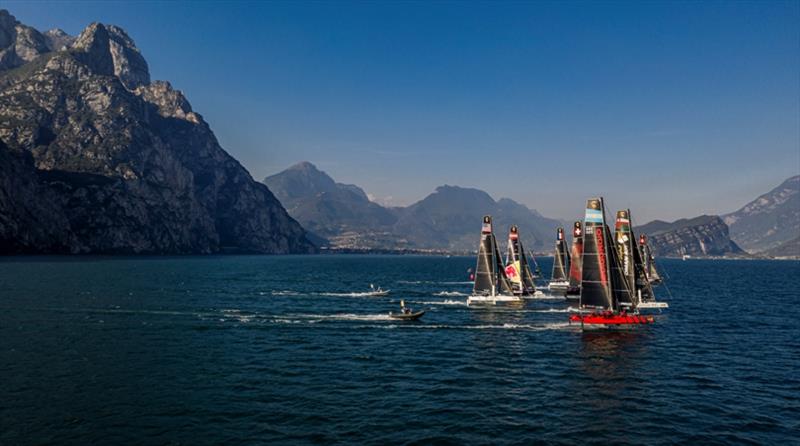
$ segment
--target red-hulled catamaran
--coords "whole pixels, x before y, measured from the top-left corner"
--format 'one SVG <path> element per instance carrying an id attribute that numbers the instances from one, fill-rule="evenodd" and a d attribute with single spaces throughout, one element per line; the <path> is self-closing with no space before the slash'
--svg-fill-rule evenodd
<path id="1" fill-rule="evenodd" d="M 585 214 L 583 243 L 580 303 L 580 313 L 570 315 L 570 321 L 596 327 L 647 324 L 655 322 L 653 316 L 638 315 L 637 307 L 637 296 L 625 276 L 613 237 L 605 221 L 604 203 L 602 197 L 588 200 Z"/>

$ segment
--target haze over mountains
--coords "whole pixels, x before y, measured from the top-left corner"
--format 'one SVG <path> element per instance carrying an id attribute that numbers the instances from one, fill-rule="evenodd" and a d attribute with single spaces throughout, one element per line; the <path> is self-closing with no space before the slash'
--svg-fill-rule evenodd
<path id="1" fill-rule="evenodd" d="M 550 251 L 557 226 L 570 227 L 569 222 L 548 218 L 508 198 L 495 200 L 482 190 L 444 185 L 423 199 L 407 207 L 383 207 L 369 200 L 367 194 L 358 186 L 339 183 L 307 161 L 264 179 L 292 216 L 318 237 L 320 242 L 331 248 L 346 249 L 432 249 L 451 251 L 474 251 L 481 217 L 486 214 L 494 216 L 496 233 L 501 239 L 510 224 L 520 225 L 526 246 L 539 251 Z M 774 190 L 747 205 L 739 212 L 723 217 L 708 215 L 668 222 L 657 220 L 637 227 L 637 232 L 649 235 L 654 253 L 659 256 L 745 256 L 749 254 L 737 244 L 736 234 L 743 234 L 754 240 L 771 240 L 774 253 L 754 250 L 749 252 L 789 256 L 800 232 L 797 199 L 797 177 L 793 177 Z M 731 220 L 735 214 L 739 221 L 730 230 L 725 220 Z"/>
<path id="2" fill-rule="evenodd" d="M 266 178 L 264 182 L 271 189 L 293 217 L 314 234 L 324 239 L 329 246 L 347 249 L 427 249 L 457 251 L 471 251 L 475 249 L 476 226 L 479 230 L 482 215 L 489 214 L 493 215 L 497 234 L 504 233 L 511 224 L 519 224 L 523 242 L 531 249 L 548 249 L 555 236 L 556 227 L 566 224 L 561 221 L 544 217 L 537 212 L 507 198 L 496 201 L 485 192 L 475 189 L 444 185 L 423 199 L 407 207 L 383 207 L 369 200 L 363 190 L 356 186 L 337 183 L 329 176 L 308 162 L 302 162 L 284 171 Z"/>

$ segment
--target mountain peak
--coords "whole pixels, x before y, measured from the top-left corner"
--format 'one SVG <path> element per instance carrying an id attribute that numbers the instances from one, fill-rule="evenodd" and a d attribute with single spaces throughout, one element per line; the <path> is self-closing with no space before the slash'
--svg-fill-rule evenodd
<path id="1" fill-rule="evenodd" d="M 18 67 L 36 58 L 40 55 L 50 51 L 46 37 L 33 28 L 22 24 L 8 11 L 4 9 L 0 11 L 0 70 Z"/>
<path id="2" fill-rule="evenodd" d="M 308 161 L 301 161 L 289 167 L 287 170 L 293 171 L 314 172 L 320 173 L 324 175 L 324 172 L 320 171 L 315 165 Z"/>
<path id="3" fill-rule="evenodd" d="M 44 33 L 44 35 L 48 41 L 49 47 L 51 51 L 58 51 L 63 50 L 69 48 L 73 44 L 76 39 L 75 37 L 71 36 L 61 29 L 59 28 L 54 28 Z"/>
<path id="4" fill-rule="evenodd" d="M 150 83 L 149 69 L 147 63 L 133 41 L 122 28 L 112 25 L 105 25 L 101 23 L 95 22 L 85 28 L 74 42 L 73 48 L 82 51 L 85 56 L 80 60 L 88 65 L 98 74 L 116 76 L 128 90 L 132 90 Z"/>

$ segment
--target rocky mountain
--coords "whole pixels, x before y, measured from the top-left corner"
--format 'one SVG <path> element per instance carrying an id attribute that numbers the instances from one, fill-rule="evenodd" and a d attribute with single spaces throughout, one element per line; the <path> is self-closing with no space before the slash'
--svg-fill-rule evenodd
<path id="1" fill-rule="evenodd" d="M 222 149 L 204 119 L 192 109 L 184 95 L 166 82 L 151 82 L 147 63 L 124 29 L 94 22 L 75 38 L 57 30 L 42 33 L 17 21 L 8 11 L 0 10 L 0 203 L 0 253 L 207 253 L 225 251 L 279 253 L 314 251 L 301 226 L 290 217 L 266 186 L 253 180 L 247 171 Z"/>
<path id="2" fill-rule="evenodd" d="M 737 211 L 723 216 L 725 223 L 729 225 L 731 236 L 736 243 L 746 250 L 753 253 L 765 251 L 775 248 L 786 242 L 800 237 L 800 175 L 790 178 L 769 192 L 760 196 Z"/>
<path id="3" fill-rule="evenodd" d="M 264 182 L 279 199 L 291 216 L 299 221 L 303 226 L 314 234 L 327 240 L 342 236 L 348 237 L 358 234 L 371 234 L 363 238 L 365 243 L 390 230 L 397 220 L 397 216 L 393 211 L 370 201 L 362 189 L 354 185 L 337 183 L 329 176 L 308 162 L 302 162 L 284 171 L 266 178 Z"/>
<path id="4" fill-rule="evenodd" d="M 768 257 L 781 258 L 789 258 L 796 259 L 800 258 L 800 237 L 796 237 L 796 238 L 786 241 L 775 247 L 760 253 L 760 254 Z"/>
<path id="5" fill-rule="evenodd" d="M 386 208 L 370 201 L 364 191 L 357 186 L 338 183 L 310 163 L 302 162 L 264 180 L 294 218 L 315 234 L 326 239 L 328 245 L 339 248 L 394 249 L 432 249 L 454 251 L 474 251 L 482 216 L 488 213 L 494 216 L 496 233 L 503 234 L 512 223 L 520 225 L 523 240 L 530 249 L 550 249 L 549 242 L 555 238 L 555 230 L 562 222 L 544 217 L 532 210 L 507 198 L 496 201 L 484 191 L 453 186 L 442 186 L 429 196 L 405 208 Z"/>
<path id="6" fill-rule="evenodd" d="M 737 244 L 730 239 L 728 227 L 719 216 L 704 215 L 690 219 L 683 219 L 670 223 L 657 220 L 636 228 L 636 233 L 648 235 L 651 247 L 656 256 L 667 257 L 680 257 L 684 255 L 699 256 L 736 256 L 745 254 Z"/>
<path id="7" fill-rule="evenodd" d="M 488 214 L 493 215 L 494 229 L 499 239 L 504 239 L 511 224 L 519 225 L 522 239 L 529 250 L 550 249 L 551 241 L 555 241 L 556 227 L 565 225 L 560 221 L 543 217 L 536 212 L 508 198 L 504 198 L 496 201 L 484 191 L 476 189 L 445 185 L 437 188 L 435 192 L 418 202 L 402 210 L 398 222 L 395 226 L 395 233 L 404 234 L 413 246 L 422 246 L 452 250 L 472 250 L 476 249 L 482 216 Z"/>

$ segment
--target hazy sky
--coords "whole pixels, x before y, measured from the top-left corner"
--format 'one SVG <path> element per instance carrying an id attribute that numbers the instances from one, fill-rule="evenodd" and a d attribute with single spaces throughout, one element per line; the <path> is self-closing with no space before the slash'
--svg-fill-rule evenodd
<path id="1" fill-rule="evenodd" d="M 668 219 L 732 211 L 800 170 L 800 2 L 589 2 L 481 3 L 470 2 L 242 3 L 112 2 L 74 3 L 2 2 L 21 21 L 42 30 L 59 27 L 74 35 L 93 20 L 125 27 L 148 61 L 153 79 L 169 80 L 209 122 L 223 146 L 259 179 L 306 159 L 342 182 L 359 184 L 370 194 L 402 205 L 417 201 L 442 183 L 481 188 L 496 198 L 510 197 L 552 217 L 579 217 L 587 197 L 603 194 L 611 208 L 631 207 L 637 220 Z"/>

